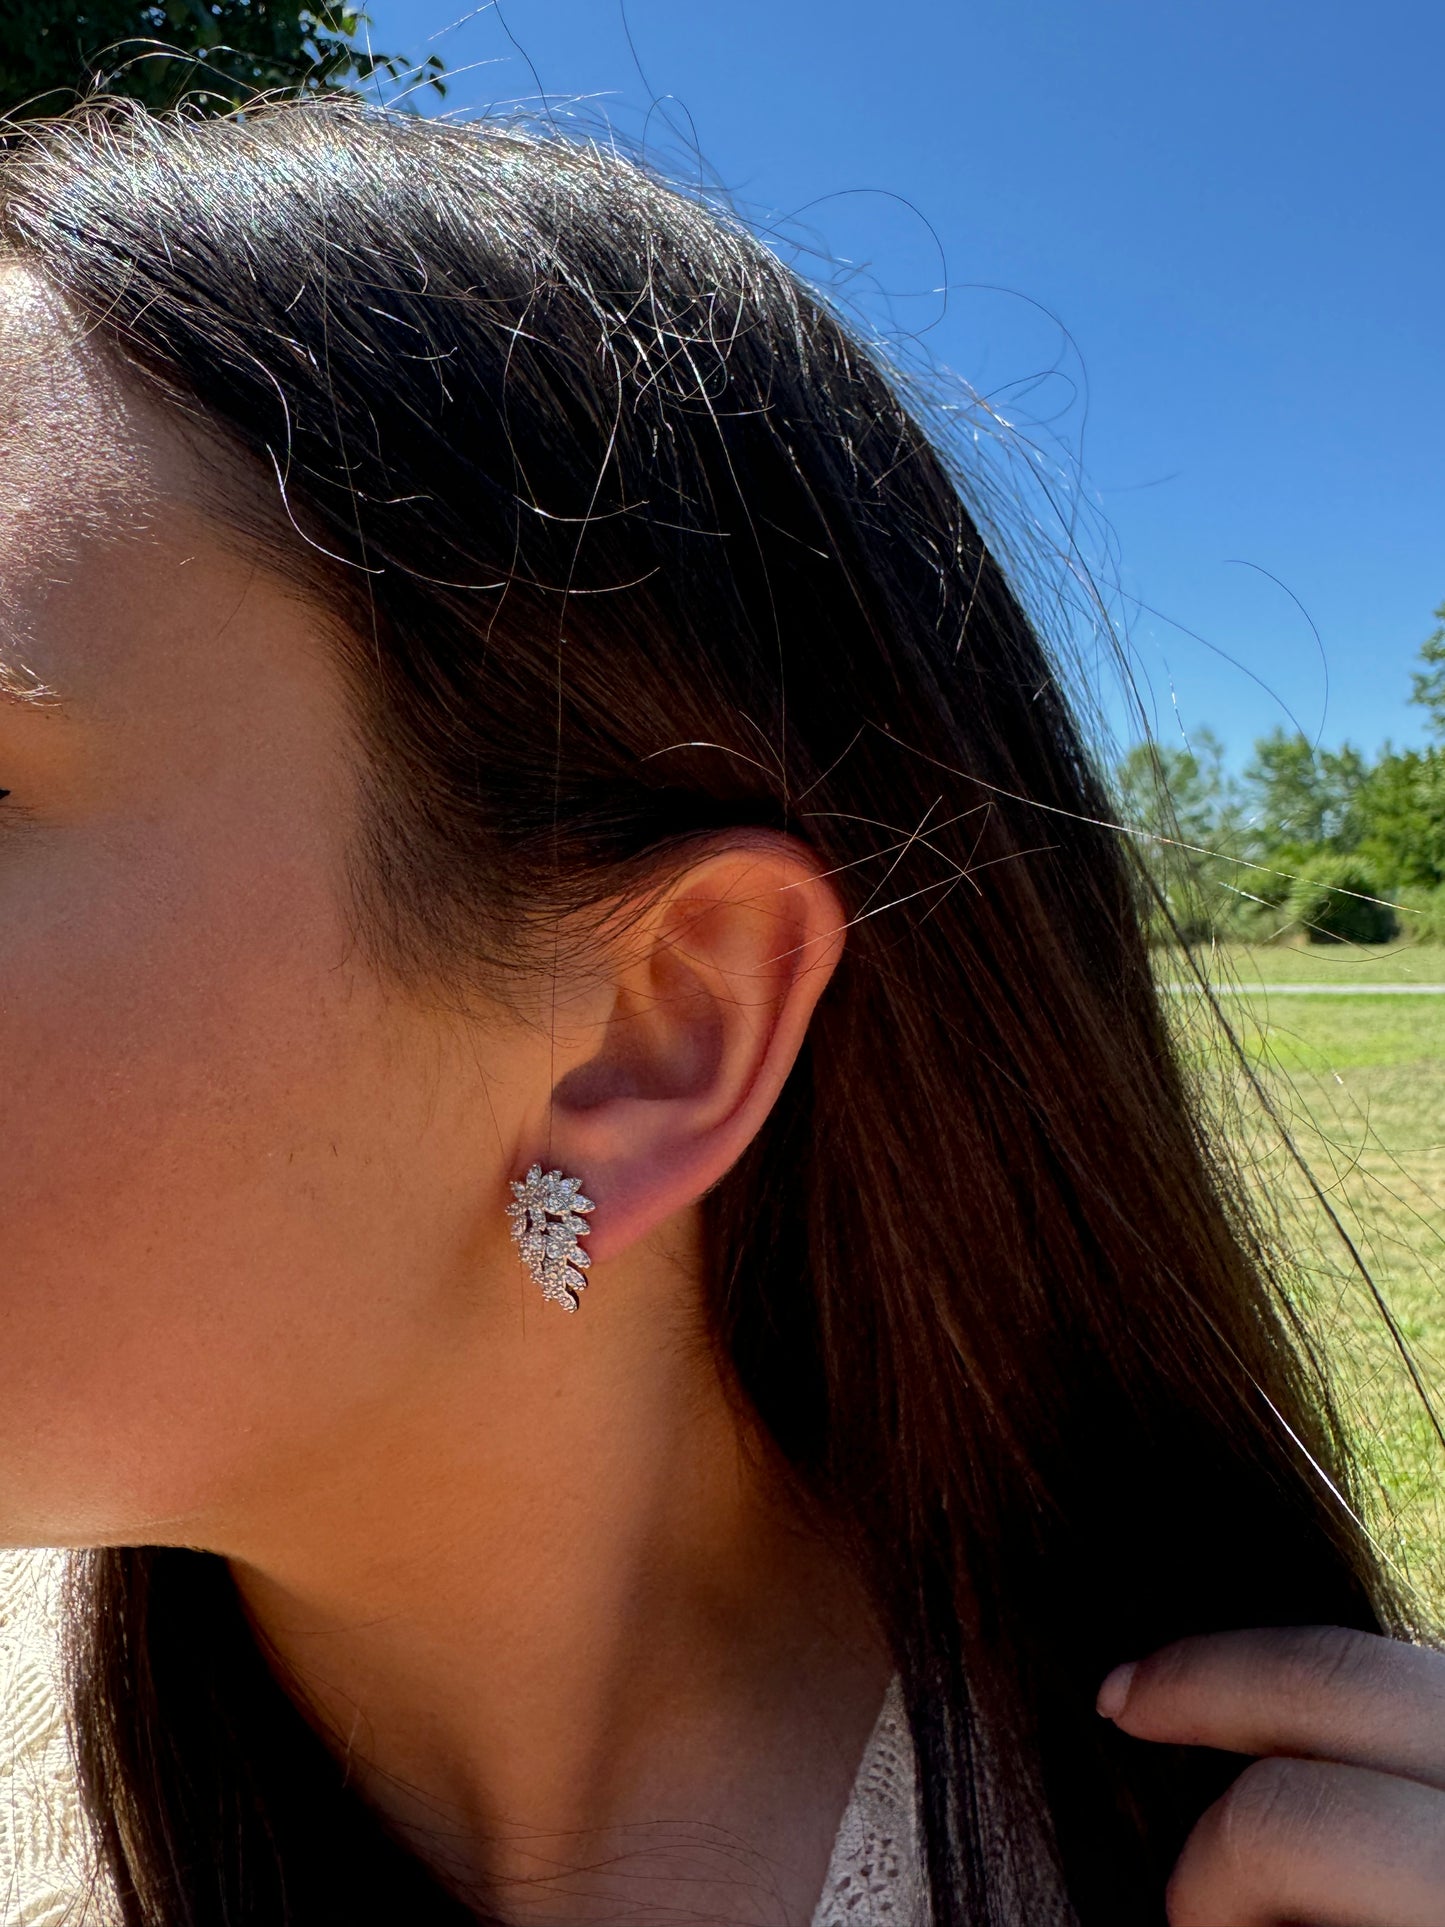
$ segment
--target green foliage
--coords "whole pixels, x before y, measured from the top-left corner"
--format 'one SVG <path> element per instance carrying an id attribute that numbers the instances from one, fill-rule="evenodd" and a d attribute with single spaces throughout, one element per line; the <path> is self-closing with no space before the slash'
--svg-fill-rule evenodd
<path id="1" fill-rule="evenodd" d="M 1421 944 L 1445 943 L 1445 885 L 1428 892 L 1412 892 L 1405 895 L 1402 906 L 1410 935 Z"/>
<path id="2" fill-rule="evenodd" d="M 1439 744 L 1399 752 L 1387 743 L 1372 763 L 1352 744 L 1321 749 L 1302 734 L 1278 729 L 1258 741 L 1240 782 L 1230 779 L 1218 738 L 1202 730 L 1191 749 L 1137 745 L 1114 772 L 1121 819 L 1139 834 L 1142 856 L 1164 907 L 1155 914 L 1160 936 L 1181 935 L 1190 943 L 1230 937 L 1259 942 L 1295 927 L 1318 937 L 1378 944 L 1400 932 L 1399 905 L 1412 938 L 1445 939 L 1445 610 L 1436 610 L 1440 625 L 1422 646 L 1411 700 L 1427 710 Z"/>
<path id="3" fill-rule="evenodd" d="M 1391 941 L 1399 932 L 1399 919 L 1389 904 L 1381 900 L 1380 884 L 1355 857 L 1324 852 L 1305 863 L 1293 881 L 1288 900 L 1289 915 L 1307 934 L 1311 941 L 1373 944 Z"/>
<path id="4" fill-rule="evenodd" d="M 1412 692 L 1409 700 L 1427 711 L 1431 733 L 1445 742 L 1445 602 L 1433 611 L 1438 626 L 1422 645 L 1419 653 L 1424 668 L 1412 676 Z"/>
<path id="5" fill-rule="evenodd" d="M 1139 855 L 1158 895 L 1151 907 L 1161 938 L 1176 936 L 1191 944 L 1208 940 L 1233 922 L 1239 899 L 1233 885 L 1234 863 L 1225 847 L 1232 834 L 1236 809 L 1234 789 L 1224 768 L 1223 744 L 1206 728 L 1198 732 L 1192 745 L 1168 749 L 1149 742 L 1132 747 L 1115 772 L 1116 799 L 1122 822 L 1135 834 Z"/>
<path id="6" fill-rule="evenodd" d="M 1291 845 L 1347 852 L 1357 847 L 1362 830 L 1360 795 L 1370 772 L 1363 756 L 1348 743 L 1338 750 L 1319 749 L 1302 734 L 1278 730 L 1258 741 L 1244 777 L 1246 799 L 1256 839 L 1266 851 Z"/>
<path id="7" fill-rule="evenodd" d="M 1210 841 L 1216 833 L 1223 815 L 1232 805 L 1232 793 L 1223 767 L 1224 747 L 1212 731 L 1199 730 L 1192 747 L 1166 748 L 1149 742 L 1133 746 L 1117 770 L 1118 793 L 1126 821 L 1158 834 L 1198 843 Z"/>
<path id="8" fill-rule="evenodd" d="M 1361 834 L 1358 851 L 1371 870 L 1390 881 L 1390 892 L 1411 897 L 1431 893 L 1445 883 L 1445 749 L 1395 751 L 1386 746 L 1371 771 L 1360 797 Z"/>
<path id="9" fill-rule="evenodd" d="M 58 112 L 92 90 L 129 95 L 155 110 L 172 106 L 181 98 L 212 111 L 228 111 L 262 91 L 316 93 L 411 82 L 444 91 L 436 56 L 415 69 L 398 56 L 372 50 L 367 41 L 368 16 L 350 5 L 299 5 L 296 0 L 106 0 L 83 0 L 79 7 L 62 0 L 6 0 L 0 11 L 0 110 L 13 115 Z"/>

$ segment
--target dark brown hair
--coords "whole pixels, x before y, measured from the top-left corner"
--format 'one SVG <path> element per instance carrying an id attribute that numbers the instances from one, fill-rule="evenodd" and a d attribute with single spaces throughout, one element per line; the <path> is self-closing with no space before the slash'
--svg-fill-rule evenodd
<path id="1" fill-rule="evenodd" d="M 851 916 L 848 950 L 774 1115 L 708 1203 L 711 1318 L 722 1366 L 778 1442 L 809 1501 L 856 1558 L 898 1659 L 915 1738 L 936 1926 L 1160 1923 L 1165 1875 L 1188 1829 L 1239 1762 L 1131 1742 L 1092 1710 L 1107 1667 L 1192 1631 L 1295 1621 L 1377 1627 L 1391 1608 L 1345 1504 L 1346 1467 L 1315 1372 L 1182 1084 L 1149 974 L 1136 873 L 1053 670 L 939 452 L 876 357 L 746 229 L 602 147 L 505 126 L 464 127 L 310 105 L 211 122 L 94 112 L 13 140 L 0 187 L 4 234 L 126 364 L 209 435 L 239 447 L 280 492 L 291 555 L 331 606 L 363 733 L 370 818 L 354 867 L 361 927 L 388 969 L 460 984 L 526 964 L 550 919 L 624 898 L 700 834 L 761 823 L 807 840 L 837 882 Z M 75 1724 L 87 1803 L 129 1927 L 294 1927 L 464 1918 L 368 1814 L 256 1649 L 222 1561 L 191 1551 L 96 1552 L 81 1562 Z"/>

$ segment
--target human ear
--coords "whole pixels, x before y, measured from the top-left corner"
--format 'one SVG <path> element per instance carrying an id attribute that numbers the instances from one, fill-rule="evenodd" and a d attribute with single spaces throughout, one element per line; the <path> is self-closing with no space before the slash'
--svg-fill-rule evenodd
<path id="1" fill-rule="evenodd" d="M 786 835 L 754 832 L 711 850 L 670 881 L 635 920 L 626 920 L 589 1054 L 564 1071 L 552 1090 L 547 1129 L 550 1162 L 580 1176 L 597 1206 L 587 1250 L 594 1263 L 615 1257 L 664 1219 L 696 1200 L 727 1171 L 763 1124 L 797 1056 L 815 1006 L 842 953 L 846 918 L 839 898 L 804 845 Z"/>

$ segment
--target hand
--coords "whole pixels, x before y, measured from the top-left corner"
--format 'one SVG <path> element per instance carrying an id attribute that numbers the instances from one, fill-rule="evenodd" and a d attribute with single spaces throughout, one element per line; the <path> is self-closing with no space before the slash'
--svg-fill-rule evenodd
<path id="1" fill-rule="evenodd" d="M 1394 1640 L 1330 1627 L 1241 1631 L 1185 1639 L 1110 1674 L 1099 1691 L 1098 1710 L 1133 1737 L 1259 1755 L 1195 1826 L 1173 1872 L 1166 1897 L 1169 1927 L 1441 1927 L 1445 1927 L 1445 1654 Z"/>

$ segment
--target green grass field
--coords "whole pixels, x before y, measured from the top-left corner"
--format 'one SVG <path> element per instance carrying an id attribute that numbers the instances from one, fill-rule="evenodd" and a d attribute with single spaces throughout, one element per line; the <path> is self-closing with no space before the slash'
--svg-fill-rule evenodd
<path id="1" fill-rule="evenodd" d="M 1404 942 L 1377 946 L 1299 943 L 1261 946 L 1221 945 L 1213 953 L 1195 953 L 1214 981 L 1231 981 L 1243 988 L 1280 983 L 1314 982 L 1367 986 L 1372 982 L 1445 984 L 1445 944 Z"/>
<path id="2" fill-rule="evenodd" d="M 1445 983 L 1445 946 L 1393 946 L 1365 953 L 1333 947 L 1234 949 L 1211 960 L 1210 978 L 1244 992 L 1221 1000 L 1252 1067 L 1345 1232 L 1363 1259 L 1418 1374 L 1445 1424 L 1445 996 L 1368 995 L 1369 983 Z M 1361 1450 L 1373 1527 L 1385 1552 L 1421 1593 L 1436 1624 L 1445 1628 L 1445 1452 L 1384 1315 L 1319 1198 L 1249 1100 L 1246 1078 L 1225 1069 L 1226 1056 L 1199 1001 L 1183 994 L 1177 1000 L 1189 1052 L 1217 1097 L 1244 1105 L 1233 1123 L 1261 1198 L 1300 1262 L 1302 1300 L 1332 1364 L 1340 1398 Z M 1351 983 L 1361 988 L 1349 996 L 1270 995 L 1270 985 L 1292 982 Z M 1183 973 L 1166 962 L 1160 975 L 1177 982 Z"/>

